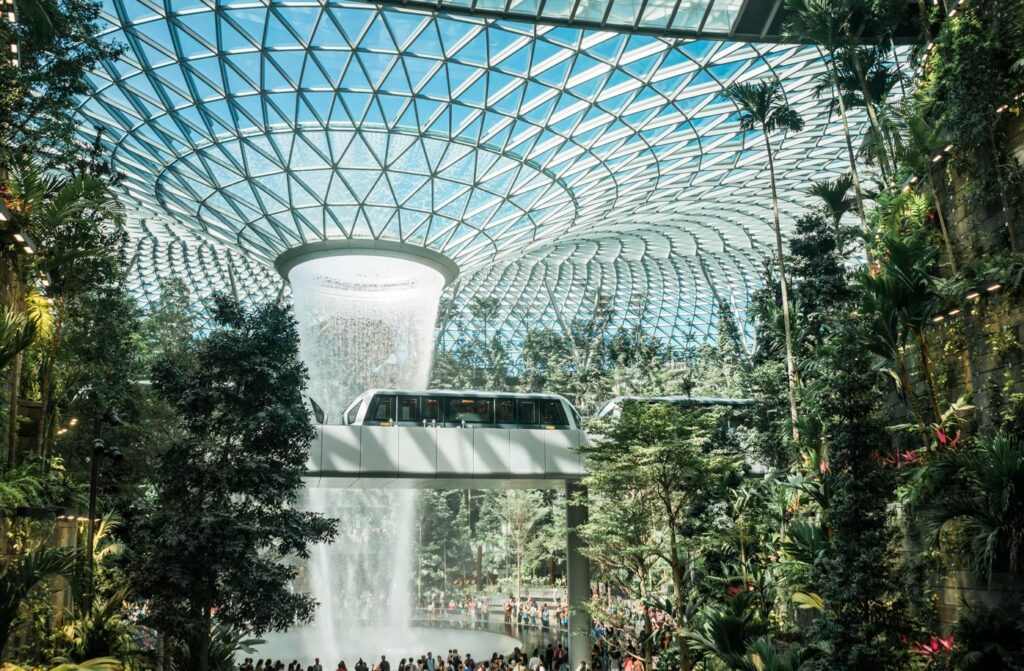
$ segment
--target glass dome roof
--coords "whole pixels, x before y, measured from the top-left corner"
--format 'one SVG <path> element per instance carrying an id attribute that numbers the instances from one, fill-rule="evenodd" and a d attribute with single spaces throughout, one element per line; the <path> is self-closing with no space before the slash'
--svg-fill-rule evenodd
<path id="1" fill-rule="evenodd" d="M 735 107 L 720 94 L 732 82 L 778 77 L 807 124 L 803 132 L 774 141 L 784 220 L 808 206 L 807 184 L 847 170 L 842 129 L 812 92 L 824 64 L 816 47 L 682 39 L 499 20 L 350 1 L 200 0 L 104 0 L 109 37 L 126 45 L 125 55 L 90 75 L 93 92 L 79 104 L 83 139 L 101 129 L 115 168 L 122 172 L 134 246 L 133 287 L 144 299 L 156 296 L 161 277 L 186 276 L 201 301 L 217 288 L 268 298 L 284 290 L 272 263 L 279 254 L 302 243 L 348 238 L 398 241 L 438 251 L 459 265 L 460 277 L 446 292 L 457 310 L 476 297 L 499 297 L 498 321 L 513 340 L 527 325 L 555 327 L 587 310 L 597 292 L 612 297 L 622 309 L 642 295 L 648 308 L 643 326 L 679 347 L 713 334 L 717 301 L 730 302 L 740 317 L 772 238 L 767 165 L 762 136 L 739 131 Z M 466 317 L 450 335 L 463 336 L 475 327 Z"/>

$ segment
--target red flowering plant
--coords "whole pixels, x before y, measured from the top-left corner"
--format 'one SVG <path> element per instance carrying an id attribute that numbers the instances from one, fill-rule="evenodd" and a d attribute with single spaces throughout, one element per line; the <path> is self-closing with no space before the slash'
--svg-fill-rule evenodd
<path id="1" fill-rule="evenodd" d="M 946 665 L 949 655 L 952 651 L 954 646 L 954 639 L 952 636 L 940 637 L 933 635 L 926 641 L 915 641 L 910 647 L 911 651 L 927 663 L 927 668 L 940 668 Z"/>

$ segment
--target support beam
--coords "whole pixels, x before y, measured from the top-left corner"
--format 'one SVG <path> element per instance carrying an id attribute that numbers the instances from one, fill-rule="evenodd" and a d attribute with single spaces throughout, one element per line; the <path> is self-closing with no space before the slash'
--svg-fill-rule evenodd
<path id="1" fill-rule="evenodd" d="M 572 500 L 586 489 L 577 482 L 570 481 L 566 483 L 566 510 L 568 531 L 567 542 L 567 596 L 570 610 L 569 619 L 569 658 L 571 671 L 577 671 L 581 660 L 590 664 L 591 634 L 592 626 L 589 614 L 582 607 L 590 601 L 590 571 L 589 560 L 579 552 L 583 542 L 575 529 L 586 522 L 588 513 L 585 505 L 574 505 Z"/>

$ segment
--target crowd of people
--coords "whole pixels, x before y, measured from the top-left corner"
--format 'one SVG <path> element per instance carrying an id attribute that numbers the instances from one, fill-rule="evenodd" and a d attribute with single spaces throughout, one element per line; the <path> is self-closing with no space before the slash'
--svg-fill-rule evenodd
<path id="1" fill-rule="evenodd" d="M 549 643 L 545 646 L 534 648 L 532 654 L 528 655 L 518 647 L 508 656 L 494 652 L 488 659 L 477 660 L 470 653 L 462 654 L 456 649 L 449 650 L 447 656 L 435 655 L 429 652 L 419 657 L 410 656 L 399 661 L 395 671 L 570 671 L 568 651 L 561 643 L 555 644 Z M 255 660 L 247 657 L 239 667 L 237 671 L 325 671 L 319 657 L 311 665 L 305 666 L 296 659 L 286 666 L 281 660 Z M 371 666 L 360 657 L 351 671 L 392 671 L 392 665 L 385 655 L 381 655 L 380 660 Z M 340 660 L 334 671 L 349 671 L 346 661 Z M 592 671 L 587 662 L 581 662 L 576 671 Z"/>
<path id="2" fill-rule="evenodd" d="M 570 669 L 568 650 L 564 643 L 568 629 L 569 606 L 564 596 L 548 604 L 534 598 L 518 599 L 511 595 L 501 606 L 501 616 L 506 630 L 536 628 L 558 632 L 557 642 L 534 648 L 531 655 L 518 648 L 507 656 L 496 652 L 481 660 L 451 649 L 446 655 L 429 653 L 400 659 L 394 667 L 384 654 L 372 664 L 358 658 L 351 671 L 646 671 L 643 653 L 636 643 L 640 636 L 651 636 L 656 642 L 656 654 L 669 646 L 674 625 L 671 616 L 661 610 L 642 604 L 595 596 L 591 612 L 595 617 L 591 633 L 593 645 L 589 661 L 581 662 L 576 669 Z M 446 625 L 461 622 L 474 627 L 488 623 L 492 604 L 483 597 L 444 600 L 435 597 L 419 605 L 428 621 L 442 622 Z M 286 665 L 282 661 L 245 659 L 238 671 L 326 671 L 319 658 L 306 667 L 296 659 Z M 350 671 L 343 659 L 334 667 L 334 671 Z"/>
<path id="3" fill-rule="evenodd" d="M 568 631 L 569 611 L 568 603 L 563 596 L 551 603 L 540 601 L 532 597 L 520 599 L 510 594 L 508 598 L 502 605 L 501 610 L 504 624 L 508 627 Z M 483 596 L 445 599 L 444 597 L 433 596 L 419 604 L 419 617 L 429 623 L 443 623 L 447 625 L 468 626 L 476 627 L 488 622 L 492 608 L 491 601 Z"/>
<path id="4" fill-rule="evenodd" d="M 569 607 L 566 598 L 561 598 L 550 606 L 546 603 L 539 603 L 531 597 L 524 600 L 515 598 L 511 594 L 503 606 L 503 620 L 506 625 L 514 624 L 520 627 L 539 627 L 546 629 L 567 630 L 569 622 Z"/>

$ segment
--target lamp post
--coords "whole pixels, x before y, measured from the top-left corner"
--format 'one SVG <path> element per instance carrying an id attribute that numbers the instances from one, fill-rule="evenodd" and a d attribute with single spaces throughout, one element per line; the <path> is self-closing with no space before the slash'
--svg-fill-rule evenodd
<path id="1" fill-rule="evenodd" d="M 109 408 L 104 414 L 96 419 L 92 445 L 87 538 L 87 593 L 90 602 L 93 594 L 95 523 L 97 500 L 97 489 L 100 458 L 105 457 L 117 460 L 123 457 L 121 450 L 116 447 L 108 447 L 102 438 L 102 431 L 103 425 L 118 426 L 123 423 L 116 411 Z"/>

